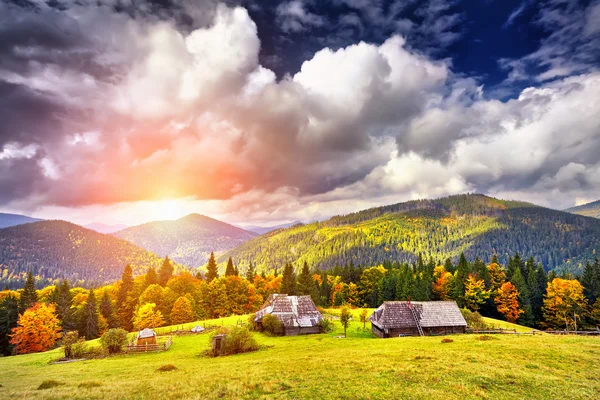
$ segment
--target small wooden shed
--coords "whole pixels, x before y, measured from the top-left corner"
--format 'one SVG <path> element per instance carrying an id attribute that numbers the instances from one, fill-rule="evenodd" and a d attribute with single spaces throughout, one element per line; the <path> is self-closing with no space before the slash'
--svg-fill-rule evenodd
<path id="1" fill-rule="evenodd" d="M 285 336 L 289 336 L 303 334 L 320 333 L 319 323 L 322 319 L 322 315 L 318 310 L 311 297 L 307 295 L 303 296 L 289 296 L 285 294 L 272 294 L 267 300 L 260 310 L 255 315 L 255 321 L 260 330 L 262 327 L 262 319 L 265 315 L 270 314 L 277 316 L 282 324 Z"/>
<path id="2" fill-rule="evenodd" d="M 201 333 L 205 331 L 205 328 L 199 325 L 195 325 L 191 330 L 191 332 L 196 333 Z"/>
<path id="3" fill-rule="evenodd" d="M 157 337 L 156 333 L 152 329 L 146 328 L 138 332 L 136 344 L 139 346 L 141 345 L 152 344 L 157 344 Z"/>
<path id="4" fill-rule="evenodd" d="M 465 333 L 467 324 L 455 301 L 431 301 L 421 302 L 399 301 L 389 301 L 384 303 L 376 309 L 369 319 L 372 324 L 372 331 L 377 337 L 384 338 L 406 336 L 441 335 L 456 333 Z"/>

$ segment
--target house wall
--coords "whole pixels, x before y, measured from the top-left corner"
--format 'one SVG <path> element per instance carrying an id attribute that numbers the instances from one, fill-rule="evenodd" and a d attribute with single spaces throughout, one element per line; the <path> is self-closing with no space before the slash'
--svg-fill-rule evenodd
<path id="1" fill-rule="evenodd" d="M 402 335 L 419 336 L 418 328 L 397 328 L 388 330 L 387 334 L 376 326 L 372 324 L 372 333 L 381 338 L 398 337 Z M 457 333 L 465 333 L 465 327 L 432 327 L 430 328 L 423 328 L 424 335 L 443 335 Z"/>

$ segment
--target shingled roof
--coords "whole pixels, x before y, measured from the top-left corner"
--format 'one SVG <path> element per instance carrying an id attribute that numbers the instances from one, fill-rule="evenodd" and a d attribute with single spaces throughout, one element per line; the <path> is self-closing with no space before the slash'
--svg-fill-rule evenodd
<path id="1" fill-rule="evenodd" d="M 455 301 L 439 301 L 417 302 L 397 301 L 384 302 L 379 308 L 377 308 L 369 319 L 373 324 L 382 329 L 409 328 L 416 328 L 416 323 L 409 306 L 411 305 L 415 310 L 421 326 L 424 328 L 443 327 L 466 327 L 467 324 Z"/>
<path id="2" fill-rule="evenodd" d="M 153 330 L 149 328 L 146 328 L 138 332 L 138 338 L 142 339 L 143 338 L 149 338 L 155 336 L 156 336 L 156 334 Z"/>
<path id="3" fill-rule="evenodd" d="M 313 301 L 310 296 L 289 296 L 285 294 L 272 294 L 267 300 L 261 309 L 255 315 L 255 321 L 259 323 L 266 314 L 272 314 L 277 316 L 285 327 L 313 327 L 317 325 L 322 318 Z"/>

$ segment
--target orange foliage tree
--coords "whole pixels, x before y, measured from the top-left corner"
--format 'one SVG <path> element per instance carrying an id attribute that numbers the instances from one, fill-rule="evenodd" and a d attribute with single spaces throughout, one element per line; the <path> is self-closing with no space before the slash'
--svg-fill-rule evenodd
<path id="1" fill-rule="evenodd" d="M 192 303 L 188 297 L 181 296 L 177 299 L 174 304 L 171 313 L 171 323 L 177 325 L 175 324 L 180 324 L 190 322 L 194 320 L 194 314 L 192 306 Z"/>
<path id="2" fill-rule="evenodd" d="M 432 285 L 432 291 L 435 296 L 440 300 L 448 300 L 449 296 L 449 293 L 453 277 L 452 273 L 446 271 L 445 266 L 438 266 L 434 268 L 434 281 Z"/>
<path id="3" fill-rule="evenodd" d="M 28 309 L 20 316 L 17 327 L 13 328 L 10 343 L 14 345 L 18 354 L 23 354 L 46 351 L 50 349 L 60 337 L 60 323 L 56 315 L 54 304 L 37 303 L 32 307 Z"/>
<path id="4" fill-rule="evenodd" d="M 510 282 L 505 282 L 498 288 L 496 296 L 494 300 L 496 304 L 498 312 L 504 316 L 508 322 L 515 323 L 524 311 L 519 308 L 519 293 L 515 286 Z"/>

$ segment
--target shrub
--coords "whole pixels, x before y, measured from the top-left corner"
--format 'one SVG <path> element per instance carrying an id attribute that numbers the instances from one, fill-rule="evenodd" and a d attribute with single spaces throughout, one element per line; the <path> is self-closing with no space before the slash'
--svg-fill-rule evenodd
<path id="1" fill-rule="evenodd" d="M 229 355 L 243 353 L 258 350 L 259 346 L 249 330 L 244 327 L 236 327 L 232 328 L 225 338 L 225 341 L 223 349 L 223 355 Z"/>
<path id="2" fill-rule="evenodd" d="M 475 338 L 478 340 L 483 341 L 498 340 L 498 338 L 487 335 L 482 335 Z"/>
<path id="3" fill-rule="evenodd" d="M 63 346 L 64 354 L 65 358 L 70 359 L 75 358 L 73 354 L 73 345 L 78 342 L 79 338 L 78 332 L 76 331 L 69 331 L 64 334 L 63 339 Z"/>
<path id="4" fill-rule="evenodd" d="M 101 338 L 100 341 L 103 347 L 111 354 L 117 353 L 121 352 L 123 347 L 127 344 L 127 333 L 124 329 L 118 328 L 109 329 Z"/>
<path id="5" fill-rule="evenodd" d="M 77 342 L 72 345 L 72 355 L 74 359 L 83 358 L 88 352 L 88 347 L 86 342 L 84 338 L 80 338 Z"/>
<path id="6" fill-rule="evenodd" d="M 467 323 L 467 326 L 472 329 L 479 330 L 486 329 L 487 325 L 484 321 L 481 315 L 477 312 L 472 312 L 464 307 L 461 312 Z"/>
<path id="7" fill-rule="evenodd" d="M 455 342 L 451 339 L 449 338 L 445 338 L 443 339 L 442 339 L 441 343 L 450 343 Z"/>
<path id="8" fill-rule="evenodd" d="M 277 316 L 270 314 L 266 314 L 262 319 L 262 324 L 264 331 L 274 335 L 278 335 L 283 333 L 283 329 L 282 324 Z"/>
<path id="9" fill-rule="evenodd" d="M 176 368 L 173 364 L 167 364 L 162 366 L 157 369 L 158 372 L 166 372 L 170 371 L 177 370 L 177 366 Z"/>
<path id="10" fill-rule="evenodd" d="M 254 313 L 252 314 L 250 314 L 248 318 L 248 329 L 251 331 L 256 331 L 257 329 L 257 325 L 255 321 L 256 314 Z"/>
<path id="11" fill-rule="evenodd" d="M 52 388 L 59 386 L 64 385 L 64 383 L 54 380 L 45 380 L 38 386 L 37 390 L 51 389 Z"/>
<path id="12" fill-rule="evenodd" d="M 321 333 L 328 333 L 333 331 L 333 324 L 331 320 L 327 318 L 323 318 L 319 321 L 318 326 Z"/>

